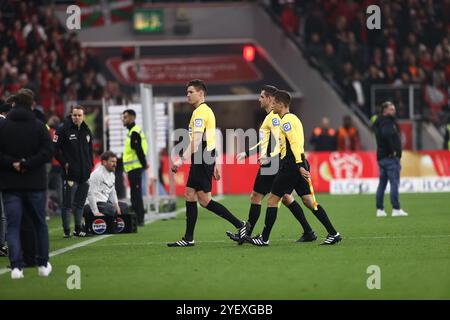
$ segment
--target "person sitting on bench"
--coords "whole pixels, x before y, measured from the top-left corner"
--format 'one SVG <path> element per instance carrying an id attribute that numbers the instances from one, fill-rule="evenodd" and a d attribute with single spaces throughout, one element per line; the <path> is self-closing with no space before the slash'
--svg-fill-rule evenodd
<path id="1" fill-rule="evenodd" d="M 94 216 L 102 216 L 106 215 L 113 216 L 122 214 L 121 206 L 119 204 L 115 187 L 115 172 L 117 164 L 117 157 L 112 151 L 105 151 L 101 156 L 101 163 L 91 174 L 88 182 L 89 184 L 89 190 L 87 198 L 87 205 L 89 206 L 90 210 Z"/>

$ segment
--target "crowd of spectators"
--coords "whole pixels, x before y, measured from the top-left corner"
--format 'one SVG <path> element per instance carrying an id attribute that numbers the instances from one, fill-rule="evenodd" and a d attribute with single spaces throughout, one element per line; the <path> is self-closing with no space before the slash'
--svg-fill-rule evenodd
<path id="1" fill-rule="evenodd" d="M 81 102 L 99 100 L 103 97 L 110 98 L 115 98 L 120 95 L 119 84 L 115 81 L 108 81 L 101 73 L 101 66 L 97 58 L 87 49 L 82 47 L 75 33 L 69 32 L 57 18 L 53 6 L 39 6 L 35 2 L 25 1 L 2 1 L 0 15 L 0 99 L 4 99 L 8 96 L 17 92 L 20 88 L 25 87 L 34 91 L 37 104 L 36 108 L 42 111 L 47 119 L 60 122 L 65 115 L 65 111 L 73 105 Z M 97 105 L 97 109 L 88 107 L 87 119 L 98 128 L 96 135 L 101 138 L 101 113 L 97 112 L 101 105 Z M 93 120 L 89 115 L 92 113 L 95 116 Z"/>
<path id="2" fill-rule="evenodd" d="M 444 124 L 449 111 L 450 55 L 450 0 L 307 0 L 303 1 L 285 0 L 271 0 L 272 8 L 279 16 L 284 28 L 295 35 L 301 43 L 306 53 L 329 80 L 336 84 L 347 103 L 353 103 L 369 117 L 371 113 L 371 86 L 375 84 L 400 85 L 415 84 L 419 86 L 421 103 L 427 107 L 423 110 L 427 119 L 434 122 L 437 126 Z M 366 7 L 375 4 L 381 8 L 381 30 L 369 30 L 366 25 Z M 408 116 L 407 103 L 404 110 L 399 110 L 400 114 Z"/>

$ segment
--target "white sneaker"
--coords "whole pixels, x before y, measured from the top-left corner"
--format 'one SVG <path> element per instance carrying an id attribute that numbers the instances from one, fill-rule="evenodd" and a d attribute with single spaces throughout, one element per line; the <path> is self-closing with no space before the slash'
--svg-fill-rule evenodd
<path id="1" fill-rule="evenodd" d="M 48 277 L 52 270 L 52 266 L 51 266 L 50 262 L 47 262 L 47 266 L 39 266 L 38 269 L 38 275 L 44 277 Z"/>
<path id="2" fill-rule="evenodd" d="M 11 272 L 11 279 L 19 279 L 24 278 L 23 270 L 16 268 L 14 268 Z"/>
<path id="3" fill-rule="evenodd" d="M 408 213 L 404 211 L 401 209 L 393 209 L 392 211 L 392 215 L 393 217 L 408 216 Z"/>
<path id="4" fill-rule="evenodd" d="M 376 216 L 377 217 L 386 217 L 387 215 L 387 214 L 384 209 L 377 209 Z"/>

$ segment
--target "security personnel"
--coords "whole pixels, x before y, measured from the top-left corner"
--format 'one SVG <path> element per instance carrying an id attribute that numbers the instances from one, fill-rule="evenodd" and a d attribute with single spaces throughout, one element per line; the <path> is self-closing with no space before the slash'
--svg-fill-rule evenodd
<path id="1" fill-rule="evenodd" d="M 329 118 L 322 118 L 322 123 L 321 127 L 316 127 L 313 131 L 310 141 L 310 143 L 314 145 L 314 151 L 336 151 L 336 131 L 332 128 L 330 128 Z"/>
<path id="2" fill-rule="evenodd" d="M 148 166 L 146 158 L 148 146 L 146 138 L 141 128 L 135 123 L 136 115 L 135 111 L 131 109 L 126 109 L 122 115 L 122 120 L 123 124 L 128 130 L 123 153 L 123 164 L 125 172 L 127 173 L 131 191 L 131 205 L 138 218 L 138 226 L 144 226 L 144 207 L 142 193 L 142 174 L 144 169 L 148 169 Z"/>
<path id="3" fill-rule="evenodd" d="M 84 107 L 79 105 L 72 108 L 71 114 L 65 120 L 63 126 L 57 129 L 53 139 L 56 146 L 55 157 L 62 167 L 63 187 L 63 201 L 61 213 L 64 233 L 64 238 L 70 238 L 70 215 L 73 210 L 75 219 L 75 230 L 73 235 L 77 237 L 85 237 L 86 233 L 82 228 L 82 219 L 83 209 L 89 189 L 88 181 L 93 167 L 93 158 L 92 133 L 84 121 Z"/>

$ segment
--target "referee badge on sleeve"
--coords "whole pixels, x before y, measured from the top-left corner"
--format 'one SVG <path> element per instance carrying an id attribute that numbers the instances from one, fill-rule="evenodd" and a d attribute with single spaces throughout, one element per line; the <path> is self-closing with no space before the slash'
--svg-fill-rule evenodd
<path id="1" fill-rule="evenodd" d="M 194 127 L 202 127 L 203 125 L 203 120 L 201 119 L 195 119 L 194 125 L 196 126 Z"/>
<path id="2" fill-rule="evenodd" d="M 284 124 L 283 125 L 283 129 L 286 133 L 287 132 L 291 130 L 291 126 L 289 122 L 288 122 Z"/>
<path id="3" fill-rule="evenodd" d="M 279 126 L 280 124 L 280 122 L 278 118 L 273 118 L 272 121 L 273 126 Z"/>

